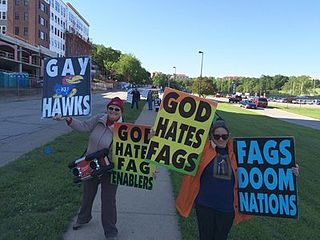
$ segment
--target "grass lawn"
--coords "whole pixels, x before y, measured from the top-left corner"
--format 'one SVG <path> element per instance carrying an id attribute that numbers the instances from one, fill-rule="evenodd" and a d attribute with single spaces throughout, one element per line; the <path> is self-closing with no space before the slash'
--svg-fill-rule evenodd
<path id="1" fill-rule="evenodd" d="M 309 117 L 313 118 L 318 119 L 320 120 L 320 107 L 307 107 L 304 105 L 295 105 L 289 104 L 288 106 L 286 105 L 281 106 L 277 105 L 272 105 L 272 107 L 283 110 L 288 112 L 295 113 L 300 115 Z"/>
<path id="2" fill-rule="evenodd" d="M 305 127 L 287 123 L 282 121 L 264 116 L 254 114 L 254 113 L 229 104 L 224 104 L 220 103 L 218 109 L 220 114 L 226 121 L 231 130 L 231 134 L 238 137 L 255 136 L 295 136 L 295 142 L 296 159 L 300 167 L 300 174 L 297 180 L 298 190 L 298 202 L 299 220 L 264 217 L 254 217 L 250 221 L 244 222 L 237 226 L 234 225 L 228 238 L 233 240 L 250 239 L 264 240 L 281 239 L 285 240 L 290 239 L 304 240 L 305 239 L 319 239 L 320 233 L 320 205 L 319 201 L 320 197 L 320 177 L 319 173 L 320 165 L 320 152 L 318 146 L 320 146 L 320 131 Z M 188 219 L 179 219 L 183 240 L 193 240 L 198 239 L 197 225 L 194 211 Z M 181 174 L 171 172 L 175 193 L 177 193 L 181 178 Z"/>
<path id="3" fill-rule="evenodd" d="M 69 162 L 78 158 L 86 148 L 88 135 L 72 132 L 63 136 L 57 138 L 53 141 L 26 154 L 15 161 L 1 168 L 0 169 L 0 240 L 27 239 L 61 239 L 70 222 L 77 212 L 80 205 L 82 188 L 73 184 L 72 175 L 67 166 Z M 146 101 L 140 101 L 140 106 L 139 110 L 133 109 L 126 103 L 124 117 L 127 122 L 134 122 L 139 115 Z M 46 146 L 52 148 L 52 153 L 45 153 Z"/>

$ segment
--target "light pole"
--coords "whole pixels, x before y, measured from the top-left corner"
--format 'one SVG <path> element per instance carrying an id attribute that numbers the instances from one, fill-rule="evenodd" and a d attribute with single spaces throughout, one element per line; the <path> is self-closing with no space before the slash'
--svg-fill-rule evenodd
<path id="1" fill-rule="evenodd" d="M 175 81 L 176 77 L 176 67 L 174 66 L 173 65 L 174 71 L 173 81 Z"/>
<path id="2" fill-rule="evenodd" d="M 201 62 L 200 77 L 198 87 L 198 92 L 200 98 L 201 95 L 201 86 L 202 76 L 203 62 L 203 56 L 204 52 L 202 51 L 197 52 L 200 54 L 201 54 Z"/>

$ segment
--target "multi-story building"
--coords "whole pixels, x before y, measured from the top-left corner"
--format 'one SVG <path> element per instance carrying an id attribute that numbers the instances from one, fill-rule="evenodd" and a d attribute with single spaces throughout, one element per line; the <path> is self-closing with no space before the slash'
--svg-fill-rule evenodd
<path id="1" fill-rule="evenodd" d="M 73 6 L 69 3 L 67 3 L 67 20 L 66 43 L 66 56 L 89 55 L 91 54 L 91 44 L 89 41 L 89 25 L 88 23 Z"/>
<path id="2" fill-rule="evenodd" d="M 7 0 L 0 0 L 0 34 L 4 34 L 6 33 L 7 25 Z"/>
<path id="3" fill-rule="evenodd" d="M 49 48 L 49 34 L 50 10 L 48 2 L 44 0 L 31 1 L 27 0 L 12 0 L 7 2 L 8 9 L 7 10 L 7 35 L 23 40 L 33 45 L 37 46 L 41 46 Z"/>
<path id="4" fill-rule="evenodd" d="M 43 65 L 45 57 L 54 57 L 87 55 L 91 55 L 91 44 L 89 41 L 89 24 L 70 3 L 65 4 L 62 0 L 0 0 L 0 71 L 25 72 L 35 79 L 40 79 L 43 75 Z"/>
<path id="5" fill-rule="evenodd" d="M 59 0 L 50 0 L 50 50 L 51 50 L 57 53 L 58 57 L 60 57 L 65 56 L 65 39 L 67 23 L 67 6 L 63 1 Z"/>

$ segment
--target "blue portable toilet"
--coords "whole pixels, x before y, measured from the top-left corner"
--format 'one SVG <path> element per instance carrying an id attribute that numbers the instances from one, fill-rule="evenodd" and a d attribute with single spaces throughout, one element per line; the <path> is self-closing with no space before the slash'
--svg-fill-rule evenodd
<path id="1" fill-rule="evenodd" d="M 9 88 L 13 88 L 17 87 L 17 82 L 16 73 L 9 73 L 8 76 L 9 74 L 8 86 Z"/>
<path id="2" fill-rule="evenodd" d="M 3 78 L 4 88 L 8 88 L 9 86 L 9 74 L 4 72 L 3 74 Z"/>

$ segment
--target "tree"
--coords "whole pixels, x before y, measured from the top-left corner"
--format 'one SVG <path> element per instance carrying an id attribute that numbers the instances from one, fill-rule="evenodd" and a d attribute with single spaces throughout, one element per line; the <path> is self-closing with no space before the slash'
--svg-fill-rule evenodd
<path id="1" fill-rule="evenodd" d="M 92 55 L 92 60 L 95 65 L 97 65 L 102 74 L 106 76 L 112 76 L 112 68 L 113 64 L 119 60 L 121 53 L 121 51 L 112 49 L 111 47 L 106 48 L 104 45 L 100 44 L 93 44 Z"/>
<path id="2" fill-rule="evenodd" d="M 146 71 L 143 71 L 141 65 L 140 61 L 132 55 L 130 54 L 121 54 L 119 61 L 113 64 L 112 69 L 116 74 L 118 80 L 124 81 L 133 84 L 141 84 L 143 81 L 144 74 L 146 74 Z"/>
<path id="3" fill-rule="evenodd" d="M 216 91 L 217 90 L 214 85 L 213 82 L 213 78 L 211 77 L 212 78 L 204 77 L 200 78 L 202 79 L 198 78 L 193 81 L 192 90 L 193 94 L 194 93 L 200 94 L 199 95 L 204 97 L 208 95 L 213 95 Z"/>
<path id="4" fill-rule="evenodd" d="M 169 75 L 162 73 L 158 73 L 154 75 L 152 79 L 153 85 L 158 86 L 162 86 L 163 89 L 168 85 Z"/>

